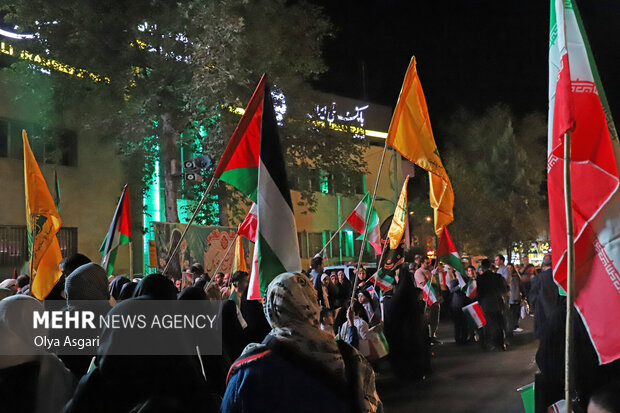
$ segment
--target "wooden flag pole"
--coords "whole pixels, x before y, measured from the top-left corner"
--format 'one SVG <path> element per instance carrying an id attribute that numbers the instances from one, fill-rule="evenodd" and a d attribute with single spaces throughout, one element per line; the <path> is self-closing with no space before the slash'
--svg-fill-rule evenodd
<path id="1" fill-rule="evenodd" d="M 129 274 L 130 280 L 133 280 L 133 271 L 134 273 L 133 264 L 133 248 L 132 241 L 130 241 L 129 244 Z"/>
<path id="2" fill-rule="evenodd" d="M 381 173 L 384 162 L 387 145 L 387 139 L 386 141 L 383 150 L 380 162 L 379 169 L 377 173 L 377 177 L 375 182 L 370 208 L 367 212 L 365 219 L 364 230 L 363 238 L 361 246 L 358 260 L 356 268 L 355 279 L 353 285 L 351 299 L 351 306 L 353 305 L 353 301 L 355 297 L 356 290 L 357 276 L 360 270 L 363 253 L 367 239 L 368 233 L 368 222 L 372 214 L 376 198 L 376 194 Z"/>
<path id="3" fill-rule="evenodd" d="M 564 186 L 566 221 L 567 253 L 566 257 L 567 269 L 566 331 L 565 336 L 565 390 L 566 412 L 572 412 L 572 400 L 571 396 L 573 365 L 572 364 L 573 343 L 572 324 L 572 310 L 574 303 L 574 282 L 575 262 L 572 203 L 571 184 L 571 137 L 570 132 L 566 132 L 564 142 Z"/>
<path id="4" fill-rule="evenodd" d="M 163 272 L 162 270 L 162 275 L 165 275 L 173 258 L 177 253 L 181 243 L 185 237 L 188 230 L 194 221 L 200 209 L 205 201 L 207 196 L 211 190 L 216 181 L 215 177 L 213 177 L 210 182 L 208 186 L 202 196 L 193 214 L 182 233 L 180 238 L 168 258 L 165 266 Z"/>
<path id="5" fill-rule="evenodd" d="M 207 290 L 212 283 L 214 278 L 214 275 L 217 274 L 224 261 L 230 252 L 230 251 L 235 244 L 236 240 L 239 235 L 237 231 L 232 241 L 221 260 L 215 270 L 212 274 L 210 279 L 208 283 L 204 286 L 204 291 L 208 291 Z"/>

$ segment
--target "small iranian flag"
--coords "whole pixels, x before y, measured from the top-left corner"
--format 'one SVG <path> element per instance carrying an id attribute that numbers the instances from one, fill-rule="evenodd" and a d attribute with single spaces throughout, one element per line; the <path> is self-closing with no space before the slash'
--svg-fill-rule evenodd
<path id="1" fill-rule="evenodd" d="M 472 299 L 476 298 L 477 292 L 477 284 L 475 279 L 470 279 L 467 284 L 467 287 L 465 293 L 468 298 Z"/>
<path id="2" fill-rule="evenodd" d="M 462 288 L 466 285 L 463 277 L 466 273 L 456 248 L 449 234 L 447 226 L 445 227 L 441 235 L 437 249 L 437 253 L 439 260 L 449 265 L 455 269 L 456 273 L 456 277 L 459 282 L 459 286 Z"/>
<path id="3" fill-rule="evenodd" d="M 562 399 L 549 406 L 547 412 L 550 413 L 566 413 L 566 400 Z"/>
<path id="4" fill-rule="evenodd" d="M 428 306 L 432 306 L 433 304 L 437 302 L 437 300 L 435 292 L 432 286 L 430 281 L 423 287 L 423 291 L 424 299 L 427 302 Z"/>
<path id="5" fill-rule="evenodd" d="M 368 280 L 380 287 L 382 291 L 389 290 L 394 285 L 395 279 L 390 275 L 384 272 L 382 268 Z"/>
<path id="6" fill-rule="evenodd" d="M 131 243 L 131 223 L 129 197 L 128 186 L 125 185 L 114 215 L 108 232 L 99 251 L 103 257 L 100 265 L 106 270 L 108 275 L 112 275 L 118 246 Z"/>
<path id="7" fill-rule="evenodd" d="M 369 193 L 366 193 L 362 199 L 346 220 L 355 230 L 362 234 L 364 233 L 365 226 L 365 222 L 368 221 L 368 233 L 367 240 L 373 247 L 377 255 L 381 255 L 380 223 L 378 215 L 375 209 L 373 208 L 369 215 L 371 200 Z"/>
<path id="8" fill-rule="evenodd" d="M 470 317 L 474 322 L 477 326 L 477 328 L 481 328 L 486 325 L 486 320 L 483 311 L 477 300 L 475 302 L 462 308 L 462 311 Z"/>

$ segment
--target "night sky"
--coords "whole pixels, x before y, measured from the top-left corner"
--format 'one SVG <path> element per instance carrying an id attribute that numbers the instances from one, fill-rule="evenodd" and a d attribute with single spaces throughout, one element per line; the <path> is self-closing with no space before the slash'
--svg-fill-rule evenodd
<path id="1" fill-rule="evenodd" d="M 336 36 L 325 44 L 325 59 L 330 69 L 315 83 L 315 87 L 324 91 L 393 107 L 396 103 L 404 75 L 411 56 L 416 55 L 418 71 L 425 93 L 432 121 L 440 122 L 458 108 L 463 107 L 479 112 L 499 101 L 506 103 L 519 115 L 533 111 L 547 112 L 549 0 L 446 0 L 442 1 L 388 0 L 313 0 L 322 6 L 336 28 Z M 579 0 L 578 5 L 616 124 L 620 121 L 620 76 L 617 71 L 620 60 L 620 0 Z"/>

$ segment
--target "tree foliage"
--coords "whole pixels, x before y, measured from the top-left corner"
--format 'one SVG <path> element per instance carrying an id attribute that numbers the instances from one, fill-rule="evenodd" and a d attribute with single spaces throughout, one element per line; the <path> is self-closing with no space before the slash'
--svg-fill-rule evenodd
<path id="1" fill-rule="evenodd" d="M 206 184 L 181 183 L 180 148 L 195 154 L 206 154 L 218 161 L 239 117 L 229 111 L 229 107 L 244 107 L 263 72 L 267 72 L 275 89 L 284 93 L 287 109 L 282 120 L 281 136 L 291 175 L 307 175 L 309 169 L 320 169 L 331 173 L 343 171 L 362 172 L 365 166 L 364 160 L 350 154 L 359 153 L 363 143 L 346 135 L 313 128 L 308 122 L 308 110 L 319 101 L 305 82 L 326 70 L 321 55 L 322 40 L 331 34 L 331 26 L 318 7 L 302 1 L 269 0 L 168 1 L 160 0 L 66 0 L 62 2 L 3 0 L 0 4 L 6 21 L 16 24 L 24 32 L 37 33 L 29 48 L 37 53 L 98 74 L 108 79 L 96 82 L 51 72 L 48 100 L 50 104 L 45 123 L 47 127 L 69 126 L 103 139 L 114 139 L 121 154 L 131 162 L 130 170 L 142 163 L 143 188 L 148 187 L 155 163 L 161 160 L 167 221 L 177 221 L 176 199 L 183 197 L 196 200 Z M 222 211 L 238 208 L 240 196 L 222 184 L 216 190 Z M 17 61 L 10 69 L 26 89 L 34 80 L 32 64 Z M 301 192 L 304 202 L 312 209 L 316 202 L 311 190 Z M 213 222 L 214 207 L 207 205 L 201 213 L 206 220 Z M 205 182 L 210 179 L 209 172 L 205 172 Z"/>
<path id="2" fill-rule="evenodd" d="M 488 109 L 480 116 L 462 109 L 454 115 L 442 133 L 449 145 L 443 151 L 446 167 L 451 178 L 455 194 L 454 223 L 450 225 L 451 232 L 462 248 L 473 254 L 482 253 L 490 255 L 511 248 L 515 245 L 534 241 L 542 234 L 547 233 L 545 177 L 546 125 L 544 117 L 538 114 L 530 114 L 517 119 L 507 106 L 499 104 Z"/>

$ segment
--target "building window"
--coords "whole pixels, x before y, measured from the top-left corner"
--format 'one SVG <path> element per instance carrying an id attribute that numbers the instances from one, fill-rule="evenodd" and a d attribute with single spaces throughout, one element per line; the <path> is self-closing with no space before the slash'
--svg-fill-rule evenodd
<path id="1" fill-rule="evenodd" d="M 291 177 L 290 182 L 290 189 L 298 191 L 306 191 L 319 192 L 325 194 L 365 194 L 365 176 L 361 173 L 343 172 L 331 174 L 321 170 L 310 170 L 307 175 Z"/>
<path id="2" fill-rule="evenodd" d="M 68 130 L 56 130 L 50 133 L 53 135 L 43 138 L 41 127 L 33 123 L 23 122 L 10 119 L 0 119 L 0 157 L 6 157 L 16 159 L 23 159 L 23 151 L 22 130 L 26 130 L 31 148 L 37 160 L 43 163 L 70 166 L 77 166 L 77 135 L 74 131 Z"/>
<path id="3" fill-rule="evenodd" d="M 8 143 L 9 137 L 8 130 L 9 132 L 8 125 L 8 121 L 0 119 L 0 157 L 7 157 L 8 155 Z"/>
<path id="4" fill-rule="evenodd" d="M 0 267 L 13 267 L 19 269 L 28 261 L 28 239 L 26 226 L 6 226 L 0 226 Z M 58 231 L 57 236 L 63 258 L 77 253 L 78 237 L 78 232 L 77 228 L 71 227 L 63 227 Z"/>

